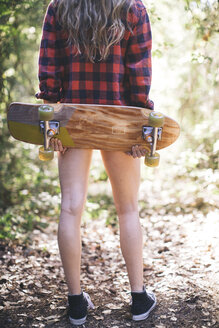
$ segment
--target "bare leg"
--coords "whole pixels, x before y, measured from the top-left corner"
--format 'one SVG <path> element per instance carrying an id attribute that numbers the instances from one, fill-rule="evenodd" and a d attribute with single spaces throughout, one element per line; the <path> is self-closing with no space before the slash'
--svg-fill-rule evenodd
<path id="1" fill-rule="evenodd" d="M 111 182 L 115 204 L 119 218 L 120 232 L 120 242 L 122 251 L 126 264 L 130 283 L 132 291 L 142 291 L 143 283 L 142 234 L 138 212 L 138 191 L 140 183 L 140 160 L 127 155 L 121 152 L 109 152 L 103 151 L 101 152 L 105 167 L 109 176 Z"/>
<path id="2" fill-rule="evenodd" d="M 62 197 L 60 219 L 58 231 L 58 242 L 66 280 L 70 294 L 81 294 L 80 277 L 81 253 L 81 238 L 80 233 L 81 217 L 86 197 L 90 164 L 92 155 L 92 150 L 67 149 L 69 150 L 63 155 L 59 153 L 59 173 Z"/>

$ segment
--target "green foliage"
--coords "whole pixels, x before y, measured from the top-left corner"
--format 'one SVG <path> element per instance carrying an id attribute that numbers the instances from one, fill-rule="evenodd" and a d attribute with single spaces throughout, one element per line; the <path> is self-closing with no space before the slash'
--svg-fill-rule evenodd
<path id="1" fill-rule="evenodd" d="M 44 224 L 41 218 L 47 215 L 55 215 L 57 212 L 57 203 L 54 207 L 54 198 L 58 194 L 59 190 L 57 183 L 57 174 L 51 166 L 46 166 L 37 160 L 37 147 L 33 147 L 17 142 L 10 137 L 7 126 L 6 115 L 6 110 L 10 102 L 15 101 L 34 101 L 34 95 L 37 88 L 37 56 L 39 45 L 39 37 L 46 5 L 48 1 L 6 1 L 0 1 L 0 85 L 0 200 L 0 238 L 13 238 L 18 237 L 21 232 L 30 231 L 35 227 L 39 227 Z M 49 207 L 56 209 L 50 213 Z"/>
<path id="2" fill-rule="evenodd" d="M 206 119 L 206 115 L 212 115 L 213 111 L 217 109 L 219 104 L 216 94 L 218 91 L 218 70 L 219 60 L 217 54 L 217 50 L 215 46 L 219 40 L 218 11 L 218 3 L 216 0 L 210 1 L 195 1 L 185 0 L 186 4 L 185 9 L 188 13 L 188 18 L 185 27 L 192 36 L 191 51 L 190 61 L 191 59 L 188 89 L 185 96 L 183 98 L 187 106 L 191 107 L 190 116 L 188 115 L 189 120 L 191 120 L 193 124 Z M 184 104 L 183 101 L 181 110 Z"/>
<path id="3" fill-rule="evenodd" d="M 1 148 L 0 193 L 0 213 L 1 217 L 0 222 L 0 238 L 11 237 L 17 237 L 26 231 L 31 231 L 36 227 L 42 227 L 45 222 L 43 221 L 45 217 L 57 216 L 60 202 L 59 195 L 59 185 L 57 179 L 57 173 L 52 166 L 39 161 L 37 157 L 38 153 L 36 147 L 21 144 L 13 141 L 13 147 L 7 148 Z"/>
<path id="4" fill-rule="evenodd" d="M 87 205 L 85 211 L 85 219 L 93 219 L 104 218 L 106 221 L 106 225 L 111 227 L 113 228 L 117 228 L 118 224 L 118 220 L 112 196 L 110 196 L 100 193 L 102 194 L 93 195 L 89 194 L 88 199 Z"/>
<path id="5" fill-rule="evenodd" d="M 215 170 L 219 168 L 218 157 L 218 150 L 216 145 L 219 135 L 219 130 L 217 124 L 219 116 L 219 100 L 218 96 L 219 88 L 219 78 L 218 74 L 219 60 L 217 53 L 217 47 L 214 46 L 219 42 L 218 9 L 218 1 L 192 1 L 186 0 L 186 10 L 189 14 L 188 22 L 185 26 L 188 31 L 194 34 L 191 51 L 191 59 L 189 77 L 189 82 L 185 91 L 184 95 L 181 96 L 181 105 L 180 112 L 187 127 L 185 131 L 190 134 L 189 142 L 192 144 L 194 151 L 202 155 L 198 164 L 199 170 L 211 168 Z M 187 107 L 187 111 L 185 114 L 185 107 Z"/>
<path id="6" fill-rule="evenodd" d="M 202 39 L 207 42 L 215 33 L 219 32 L 218 19 L 218 1 L 216 0 L 209 1 L 207 0 L 203 1 L 197 0 L 185 0 L 185 10 L 189 12 L 191 16 L 191 23 L 193 24 L 188 24 L 187 23 L 186 28 L 190 29 L 191 27 L 195 28 L 197 33 L 197 37 Z"/>
<path id="7" fill-rule="evenodd" d="M 152 8 L 151 15 L 155 15 L 154 23 L 152 27 L 154 42 L 153 50 L 154 60 L 153 66 L 155 78 L 153 82 L 158 90 L 157 95 L 155 91 L 155 107 L 158 100 L 163 109 L 163 111 L 176 118 L 180 122 L 185 148 L 190 148 L 193 153 L 201 151 L 205 156 L 205 161 L 200 163 L 200 169 L 207 167 L 214 169 L 218 169 L 218 150 L 215 146 L 217 142 L 219 134 L 219 130 L 216 124 L 218 116 L 219 104 L 219 100 L 218 96 L 219 90 L 219 59 L 217 51 L 217 45 L 219 41 L 218 10 L 218 1 L 214 0 L 184 0 L 178 1 L 177 6 L 168 1 L 162 1 L 157 4 L 152 0 L 146 3 L 150 9 Z M 162 18 L 158 21 L 155 17 Z M 156 81 L 156 74 L 158 78 Z"/>
<path id="8" fill-rule="evenodd" d="M 0 46 L 1 50 L 0 57 L 1 62 L 0 71 L 0 88 L 1 110 L 4 110 L 4 105 L 11 101 L 14 96 L 18 96 L 20 98 L 33 96 L 35 92 L 36 72 L 33 68 L 33 56 L 36 56 L 39 45 L 39 36 L 41 29 L 45 7 L 48 1 L 43 2 L 39 0 L 35 1 L 31 0 L 15 1 L 6 0 L 0 2 Z"/>

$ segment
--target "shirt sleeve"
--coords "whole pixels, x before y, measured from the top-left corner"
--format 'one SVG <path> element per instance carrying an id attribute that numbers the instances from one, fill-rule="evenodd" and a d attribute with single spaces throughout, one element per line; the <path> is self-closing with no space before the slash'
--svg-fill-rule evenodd
<path id="1" fill-rule="evenodd" d="M 128 41 L 126 53 L 126 73 L 128 77 L 129 81 L 130 101 L 132 106 L 139 106 L 148 108 L 153 110 L 153 102 L 148 98 L 151 84 L 152 70 L 151 59 L 152 39 L 150 23 L 148 15 L 146 9 L 142 9 L 139 13 L 139 17 L 137 22 L 133 28 Z"/>
<path id="2" fill-rule="evenodd" d="M 40 91 L 35 95 L 39 99 L 44 99 L 49 100 L 54 102 L 58 102 L 62 97 L 62 87 L 64 72 L 64 68 L 62 56 L 63 42 L 61 36 L 60 27 L 56 20 L 55 9 L 51 1 L 44 19 L 42 36 L 39 55 L 39 87 Z"/>

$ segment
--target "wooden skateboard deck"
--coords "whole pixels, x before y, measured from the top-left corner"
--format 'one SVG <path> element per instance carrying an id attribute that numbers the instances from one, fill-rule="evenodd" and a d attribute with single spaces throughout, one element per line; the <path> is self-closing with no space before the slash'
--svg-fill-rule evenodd
<path id="1" fill-rule="evenodd" d="M 142 137 L 142 127 L 148 125 L 148 116 L 152 111 L 148 109 L 137 107 L 131 107 L 104 105 L 76 104 L 68 104 L 63 103 L 59 104 L 50 104 L 54 109 L 54 116 L 52 121 L 59 121 L 59 133 L 55 137 L 61 140 L 63 146 L 76 148 L 97 149 L 112 151 L 131 151 L 132 145 L 142 145 L 149 150 L 150 146 Z M 43 134 L 40 130 L 40 121 L 38 115 L 39 104 L 12 103 L 8 110 L 7 117 L 9 130 L 11 134 L 15 139 L 29 143 L 39 145 L 44 145 L 44 138 Z M 172 144 L 178 138 L 180 131 L 180 127 L 176 121 L 164 115 L 164 123 L 162 129 L 162 139 L 157 141 L 156 149 L 162 149 Z"/>

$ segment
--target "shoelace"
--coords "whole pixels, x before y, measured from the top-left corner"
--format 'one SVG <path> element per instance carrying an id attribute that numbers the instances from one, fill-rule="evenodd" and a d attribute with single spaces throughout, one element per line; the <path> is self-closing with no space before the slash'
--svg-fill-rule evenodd
<path id="1" fill-rule="evenodd" d="M 83 292 L 83 295 L 86 300 L 87 300 L 88 304 L 88 308 L 94 309 L 95 307 L 91 300 L 91 299 L 89 295 L 90 294 L 88 294 L 85 292 Z"/>

